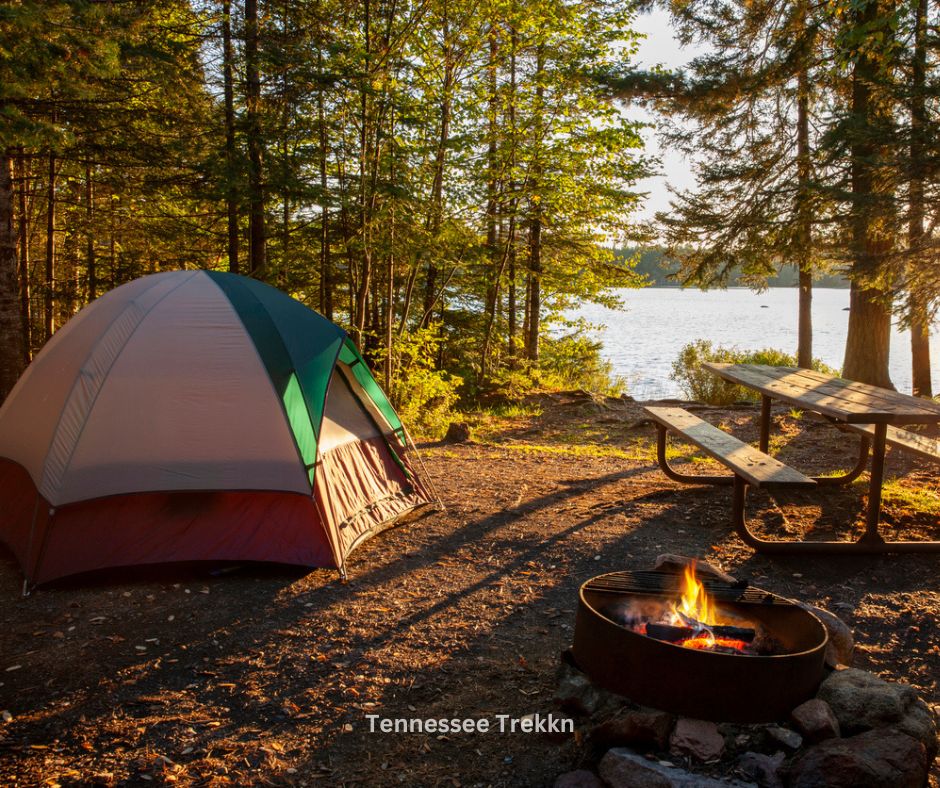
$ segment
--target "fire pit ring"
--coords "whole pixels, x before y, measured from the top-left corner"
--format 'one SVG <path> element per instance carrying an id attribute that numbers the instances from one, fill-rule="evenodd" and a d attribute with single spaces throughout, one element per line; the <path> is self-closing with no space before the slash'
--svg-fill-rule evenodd
<path id="1" fill-rule="evenodd" d="M 639 704 L 699 719 L 732 722 L 767 722 L 785 719 L 791 710 L 814 695 L 822 679 L 828 634 L 821 621 L 809 611 L 777 595 L 743 584 L 733 585 L 713 580 L 704 581 L 705 589 L 721 608 L 763 626 L 781 645 L 780 653 L 768 656 L 721 653 L 691 649 L 641 634 L 617 621 L 615 611 L 624 605 L 649 603 L 651 599 L 668 599 L 679 594 L 680 577 L 667 571 L 613 572 L 593 578 L 581 585 L 571 658 L 595 685 L 626 697 Z"/>

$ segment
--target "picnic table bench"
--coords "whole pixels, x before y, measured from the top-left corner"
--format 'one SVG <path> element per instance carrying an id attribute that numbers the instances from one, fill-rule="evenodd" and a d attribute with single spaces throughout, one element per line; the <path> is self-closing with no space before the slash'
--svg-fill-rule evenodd
<path id="1" fill-rule="evenodd" d="M 752 389 L 761 393 L 760 439 L 757 450 L 681 408 L 646 407 L 644 412 L 655 422 L 658 432 L 657 459 L 666 476 L 680 482 L 694 484 L 733 485 L 732 522 L 742 541 L 760 551 L 771 553 L 825 553 L 940 552 L 940 541 L 886 541 L 879 532 L 881 501 L 886 445 L 890 444 L 935 461 L 940 461 L 940 441 L 898 428 L 900 424 L 940 424 L 940 405 L 926 400 L 800 368 L 755 365 L 706 363 L 702 366 L 726 380 Z M 745 515 L 746 487 L 811 489 L 815 487 L 850 482 L 863 472 L 871 450 L 871 467 L 865 532 L 857 542 L 763 540 L 749 530 Z M 809 477 L 773 458 L 768 454 L 771 406 L 773 399 L 822 414 L 831 421 L 860 435 L 859 458 L 854 468 L 841 476 Z M 666 435 L 671 432 L 696 445 L 731 471 L 731 476 L 693 475 L 676 472 L 666 461 Z"/>
<path id="2" fill-rule="evenodd" d="M 920 458 L 935 462 L 940 462 L 940 440 L 911 431 L 888 425 L 885 438 L 886 443 L 919 456 Z M 870 424 L 842 424 L 840 428 L 866 436 L 870 439 L 875 436 L 875 426 Z"/>

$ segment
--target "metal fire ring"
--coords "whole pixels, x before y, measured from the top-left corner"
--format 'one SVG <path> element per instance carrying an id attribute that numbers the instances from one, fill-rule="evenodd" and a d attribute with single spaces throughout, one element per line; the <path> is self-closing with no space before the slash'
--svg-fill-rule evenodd
<path id="1" fill-rule="evenodd" d="M 610 615 L 613 605 L 627 601 L 648 602 L 652 597 L 671 598 L 678 590 L 679 576 L 665 572 L 615 572 L 593 578 L 581 586 L 571 655 L 578 668 L 585 672 L 594 684 L 643 705 L 694 718 L 730 722 L 767 722 L 786 719 L 792 709 L 814 696 L 823 677 L 827 632 L 821 621 L 812 613 L 781 597 L 753 587 L 707 582 L 706 587 L 724 609 L 763 625 L 782 645 L 785 653 L 768 657 L 719 653 L 690 649 L 639 634 L 616 622 Z"/>

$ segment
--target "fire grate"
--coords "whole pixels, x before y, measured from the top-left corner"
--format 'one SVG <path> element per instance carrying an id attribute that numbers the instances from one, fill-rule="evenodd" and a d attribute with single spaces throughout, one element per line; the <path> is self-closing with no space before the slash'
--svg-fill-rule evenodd
<path id="1" fill-rule="evenodd" d="M 677 593 L 680 586 L 680 575 L 655 571 L 619 571 L 596 577 L 584 583 L 584 589 L 592 592 L 636 595 L 647 594 L 661 597 Z M 710 595 L 719 601 L 737 602 L 770 605 L 792 605 L 793 603 L 766 591 L 750 586 L 745 580 L 732 584 L 709 579 L 701 579 L 702 584 Z"/>
<path id="2" fill-rule="evenodd" d="M 621 571 L 592 578 L 581 586 L 571 657 L 577 666 L 598 686 L 627 697 L 637 703 L 696 718 L 732 722 L 766 722 L 784 719 L 793 708 L 814 695 L 823 675 L 827 633 L 821 622 L 814 615 L 788 600 L 744 583 L 730 584 L 712 579 L 701 581 L 707 592 L 726 614 L 745 620 L 771 634 L 780 647 L 772 655 L 733 653 L 692 649 L 639 632 L 622 612 L 625 608 L 634 610 L 666 605 L 680 593 L 681 576 L 661 571 Z"/>

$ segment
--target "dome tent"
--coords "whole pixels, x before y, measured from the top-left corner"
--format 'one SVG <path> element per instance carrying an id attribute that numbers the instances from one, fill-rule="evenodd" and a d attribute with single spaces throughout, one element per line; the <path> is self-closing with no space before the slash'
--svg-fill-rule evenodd
<path id="1" fill-rule="evenodd" d="M 18 558 L 28 582 L 41 583 L 71 574 L 108 567 L 195 560 L 254 560 L 344 569 L 346 556 L 364 539 L 431 498 L 409 462 L 404 427 L 345 331 L 284 293 L 252 279 L 211 271 L 174 271 L 147 276 L 114 289 L 91 303 L 56 333 L 29 366 L 0 409 L 0 536 Z"/>

